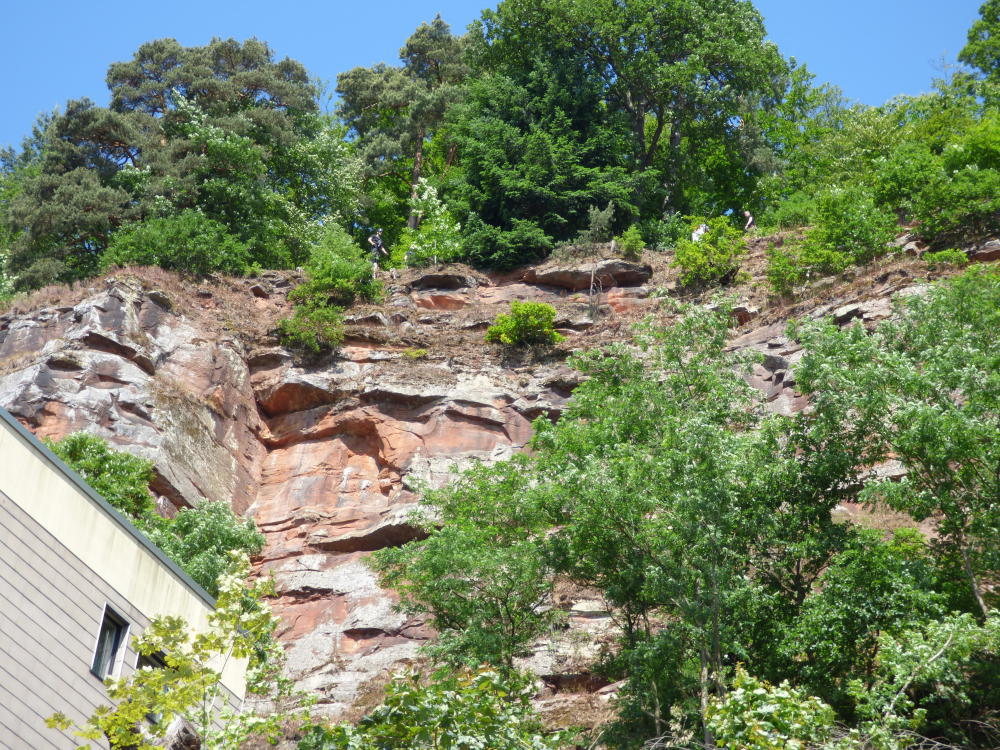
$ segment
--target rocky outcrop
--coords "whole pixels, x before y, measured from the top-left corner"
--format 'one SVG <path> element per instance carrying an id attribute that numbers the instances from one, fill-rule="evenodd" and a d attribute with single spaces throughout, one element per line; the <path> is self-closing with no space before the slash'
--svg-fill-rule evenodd
<path id="1" fill-rule="evenodd" d="M 652 267 L 647 264 L 634 263 L 617 259 L 605 259 L 592 262 L 573 265 L 556 265 L 530 269 L 522 277 L 524 282 L 568 289 L 572 291 L 595 289 L 607 289 L 618 286 L 631 286 L 643 284 L 652 277 Z"/>
<path id="2" fill-rule="evenodd" d="M 174 506 L 185 506 L 205 498 L 230 502 L 237 511 L 244 512 L 257 496 L 259 465 L 266 453 L 257 436 L 262 424 L 250 384 L 244 349 L 237 338 L 212 335 L 172 311 L 164 293 L 144 290 L 137 281 L 115 279 L 75 304 L 43 309 L 24 316 L 7 315 L 0 318 L 0 404 L 43 437 L 57 438 L 78 430 L 88 430 L 153 461 L 156 474 L 154 490 Z"/>
<path id="3" fill-rule="evenodd" d="M 162 289 L 157 278 L 119 275 L 25 312 L 0 315 L 0 403 L 39 435 L 56 438 L 79 429 L 92 432 L 155 462 L 156 491 L 170 508 L 208 499 L 229 501 L 237 511 L 251 513 L 267 537 L 259 569 L 275 578 L 290 668 L 300 687 L 316 693 L 323 713 L 342 717 L 387 671 L 411 660 L 432 634 L 424 621 L 395 612 L 393 593 L 383 590 L 364 561 L 371 551 L 420 538 L 427 531 L 411 517 L 418 486 L 440 487 L 466 465 L 508 457 L 527 443 L 534 418 L 557 418 L 580 378 L 562 362 L 569 351 L 626 339 L 632 322 L 653 313 L 670 322 L 658 298 L 676 288 L 668 262 L 655 267 L 612 259 L 576 265 L 554 265 L 492 279 L 460 266 L 388 278 L 386 304 L 352 310 L 345 318 L 347 341 L 337 355 L 304 362 L 267 335 L 268 322 L 285 310 L 289 277 L 275 273 L 233 285 L 238 298 L 224 296 L 219 284 Z M 891 295 L 922 293 L 906 268 L 871 269 L 866 278 L 816 284 L 792 307 L 747 284 L 735 312 L 732 350 L 757 352 L 760 360 L 746 376 L 776 413 L 791 414 L 805 407 L 792 371 L 803 350 L 785 331 L 789 317 L 829 316 L 839 325 L 872 325 L 892 314 Z M 615 641 L 610 616 L 593 592 L 576 592 L 558 601 L 571 629 L 539 643 L 521 663 L 544 678 L 543 708 L 566 725 L 602 714 L 617 687 L 596 679 L 590 670 L 599 650 Z M 484 344 L 482 330 L 514 300 L 544 301 L 557 306 L 556 324 L 567 340 L 554 352 L 509 352 Z"/>

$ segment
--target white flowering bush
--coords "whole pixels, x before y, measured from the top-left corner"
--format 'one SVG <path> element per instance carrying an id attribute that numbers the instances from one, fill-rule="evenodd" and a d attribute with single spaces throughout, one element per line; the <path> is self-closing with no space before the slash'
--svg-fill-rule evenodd
<path id="1" fill-rule="evenodd" d="M 417 216 L 418 229 L 405 229 L 397 246 L 395 259 L 405 265 L 417 267 L 459 261 L 463 254 L 460 223 L 454 220 L 439 197 L 436 189 L 421 177 L 414 196 L 410 203 L 410 211 Z"/>

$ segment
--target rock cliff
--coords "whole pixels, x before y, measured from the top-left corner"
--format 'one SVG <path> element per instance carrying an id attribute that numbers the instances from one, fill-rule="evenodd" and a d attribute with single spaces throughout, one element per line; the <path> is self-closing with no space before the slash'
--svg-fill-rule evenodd
<path id="1" fill-rule="evenodd" d="M 370 551 L 420 537 L 407 518 L 419 485 L 439 486 L 469 462 L 496 460 L 522 448 L 530 437 L 532 419 L 557 417 L 578 380 L 564 360 L 571 351 L 627 338 L 631 323 L 648 314 L 670 323 L 658 297 L 678 294 L 672 272 L 662 257 L 649 255 L 652 266 L 612 258 L 563 263 L 492 278 L 460 266 L 387 278 L 387 302 L 349 310 L 346 343 L 336 355 L 304 360 L 277 345 L 273 323 L 288 312 L 286 293 L 296 281 L 293 274 L 270 273 L 250 280 L 212 279 L 197 284 L 151 268 L 119 272 L 77 289 L 44 289 L 0 316 L 0 403 L 40 436 L 56 438 L 83 429 L 155 461 L 155 490 L 166 513 L 205 498 L 228 501 L 237 512 L 252 514 L 268 540 L 259 567 L 275 576 L 291 671 L 302 687 L 319 694 L 321 708 L 331 716 L 350 716 L 376 692 L 387 671 L 415 657 L 418 647 L 433 635 L 423 622 L 394 612 L 392 593 L 382 590 L 364 562 Z M 793 305 L 768 298 L 762 284 L 752 280 L 732 290 L 739 297 L 731 347 L 756 349 L 766 356 L 749 377 L 774 410 L 789 414 L 805 406 L 790 370 L 802 352 L 784 333 L 789 317 L 830 315 L 841 324 L 872 324 L 890 315 L 892 294 L 920 293 L 914 274 L 929 275 L 913 258 L 902 258 L 814 285 Z M 567 610 L 571 633 L 539 645 L 526 664 L 546 679 L 543 705 L 557 721 L 596 722 L 611 687 L 588 671 L 602 644 L 613 640 L 613 623 L 598 598 L 566 589 L 555 603 Z M 483 330 L 514 298 L 547 301 L 558 309 L 557 325 L 568 338 L 555 350 L 508 353 L 483 343 Z M 747 270 L 760 272 L 766 242 L 753 242 Z"/>

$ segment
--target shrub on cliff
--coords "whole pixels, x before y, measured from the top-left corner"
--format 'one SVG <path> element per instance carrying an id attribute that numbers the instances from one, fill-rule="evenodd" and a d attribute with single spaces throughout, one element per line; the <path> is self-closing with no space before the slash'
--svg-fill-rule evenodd
<path id="1" fill-rule="evenodd" d="M 216 271 L 237 275 L 246 273 L 250 256 L 247 246 L 229 233 L 224 225 L 207 217 L 197 210 L 187 210 L 175 216 L 151 219 L 135 224 L 116 233 L 100 261 L 102 270 L 117 266 L 139 265 L 146 266 L 159 266 L 166 269 L 197 274 L 205 274 Z"/>
<path id="2" fill-rule="evenodd" d="M 740 261 L 745 251 L 745 246 L 742 235 L 725 216 L 706 220 L 700 217 L 696 217 L 691 220 L 691 231 L 703 224 L 709 228 L 697 241 L 687 237 L 681 238 L 677 243 L 674 265 L 680 269 L 680 280 L 683 285 L 690 286 L 719 284 L 731 279 L 739 268 Z"/>
<path id="3" fill-rule="evenodd" d="M 498 343 L 508 346 L 517 346 L 527 344 L 553 344 L 563 340 L 562 335 L 555 331 L 553 325 L 556 313 L 555 308 L 548 304 L 535 302 L 521 302 L 516 300 L 511 302 L 511 314 L 500 314 L 493 325 L 487 329 L 485 336 L 487 342 Z"/>
<path id="4" fill-rule="evenodd" d="M 517 674 L 504 674 L 488 670 L 475 673 L 463 672 L 426 680 L 415 674 L 397 675 L 387 687 L 385 701 L 354 726 L 345 724 L 329 727 L 318 725 L 310 727 L 298 746 L 299 750 L 354 750 L 358 748 L 406 748 L 410 750 L 436 750 L 444 748 L 474 748 L 481 750 L 554 750 L 572 746 L 573 732 L 545 732 L 532 702 L 536 689 L 533 679 Z"/>

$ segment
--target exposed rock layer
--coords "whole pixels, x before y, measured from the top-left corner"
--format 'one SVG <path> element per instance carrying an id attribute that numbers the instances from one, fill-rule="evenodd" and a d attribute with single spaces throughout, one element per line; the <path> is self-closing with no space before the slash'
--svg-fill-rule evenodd
<path id="1" fill-rule="evenodd" d="M 211 288 L 161 290 L 139 275 L 113 277 L 72 296 L 74 302 L 0 316 L 0 403 L 41 436 L 55 438 L 84 429 L 155 461 L 157 491 L 168 508 L 194 504 L 203 498 L 227 500 L 238 512 L 251 512 L 268 539 L 260 567 L 275 575 L 291 669 L 302 687 L 316 692 L 327 714 L 343 717 L 369 685 L 408 659 L 432 634 L 423 622 L 394 612 L 392 593 L 381 589 L 363 560 L 373 550 L 419 538 L 423 531 L 408 520 L 418 482 L 438 487 L 465 465 L 504 458 L 526 445 L 535 417 L 556 418 L 578 381 L 563 361 L 568 350 L 626 338 L 630 322 L 660 309 L 654 291 L 675 289 L 669 268 L 607 260 L 577 266 L 548 266 L 506 279 L 491 279 L 463 267 L 410 275 L 390 284 L 386 305 L 351 311 L 347 342 L 338 356 L 304 364 L 265 336 L 236 333 L 225 304 Z M 862 283 L 846 278 L 836 294 L 819 285 L 795 307 L 780 307 L 749 290 L 733 313 L 740 328 L 730 346 L 763 353 L 748 378 L 776 412 L 790 414 L 804 407 L 791 370 L 803 352 L 784 332 L 789 316 L 830 315 L 840 325 L 873 324 L 891 314 L 890 294 L 919 292 L 905 266 L 869 269 Z M 588 672 L 600 644 L 614 639 L 608 613 L 593 594 L 560 600 L 574 632 L 587 632 L 587 648 L 572 636 L 540 644 L 524 663 L 546 679 L 545 699 L 559 715 L 571 715 L 574 700 L 588 716 L 615 691 Z M 556 352 L 512 355 L 482 344 L 482 330 L 515 298 L 548 301 L 558 308 L 557 327 L 570 338 Z M 280 314 L 289 280 L 274 274 L 244 283 L 245 317 Z"/>

